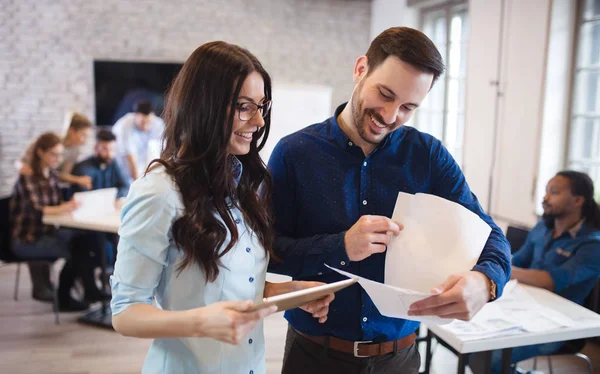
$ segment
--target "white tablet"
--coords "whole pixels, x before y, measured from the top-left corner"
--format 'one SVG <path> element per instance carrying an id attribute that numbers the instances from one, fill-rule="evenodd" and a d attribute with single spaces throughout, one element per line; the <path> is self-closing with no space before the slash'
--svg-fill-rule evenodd
<path id="1" fill-rule="evenodd" d="M 321 298 L 329 294 L 334 293 L 347 287 L 357 282 L 357 279 L 347 279 L 345 280 L 332 283 L 292 292 L 287 293 L 263 299 L 262 303 L 255 304 L 251 309 L 251 311 L 275 305 L 277 306 L 277 312 L 296 308 Z"/>

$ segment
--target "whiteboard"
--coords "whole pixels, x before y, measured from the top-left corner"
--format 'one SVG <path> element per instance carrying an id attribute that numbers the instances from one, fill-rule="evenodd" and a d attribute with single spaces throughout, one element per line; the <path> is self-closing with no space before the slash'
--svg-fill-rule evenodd
<path id="1" fill-rule="evenodd" d="M 280 139 L 310 125 L 323 121 L 333 115 L 331 108 L 332 88 L 327 86 L 305 85 L 279 84 L 275 82 L 272 89 L 272 96 L 273 103 L 272 108 L 270 133 L 265 147 L 261 150 L 260 154 L 265 163 L 267 164 L 272 151 Z"/>

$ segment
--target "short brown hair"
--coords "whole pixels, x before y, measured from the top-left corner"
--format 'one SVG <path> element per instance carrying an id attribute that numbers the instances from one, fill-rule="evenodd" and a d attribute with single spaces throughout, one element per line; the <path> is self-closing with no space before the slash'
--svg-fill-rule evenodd
<path id="1" fill-rule="evenodd" d="M 92 128 L 92 123 L 85 115 L 78 113 L 74 113 L 71 119 L 71 121 L 68 129 L 70 130 L 79 131 L 85 129 Z"/>
<path id="2" fill-rule="evenodd" d="M 445 69 L 442 57 L 435 45 L 426 35 L 419 31 L 408 27 L 393 27 L 384 31 L 373 40 L 366 54 L 368 60 L 369 74 L 375 70 L 388 56 L 395 56 L 419 70 L 425 72 L 433 74 L 433 78 L 432 85 L 443 73 Z"/>

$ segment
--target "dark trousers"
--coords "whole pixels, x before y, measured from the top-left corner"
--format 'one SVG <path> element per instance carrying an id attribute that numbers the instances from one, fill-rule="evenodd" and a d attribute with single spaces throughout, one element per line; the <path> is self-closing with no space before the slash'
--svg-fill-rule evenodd
<path id="1" fill-rule="evenodd" d="M 67 259 L 60 273 L 58 292 L 59 299 L 69 299 L 70 291 L 74 283 L 77 276 L 81 277 L 87 294 L 88 290 L 98 292 L 93 275 L 93 264 L 90 258 L 90 255 L 74 246 L 76 239 L 84 237 L 82 231 L 69 229 L 59 229 L 51 234 L 45 235 L 40 238 L 35 242 L 31 243 L 14 239 L 12 250 L 20 259 L 59 258 Z"/>
<path id="2" fill-rule="evenodd" d="M 300 335 L 292 328 L 288 326 L 283 364 L 282 374 L 338 374 L 376 374 L 416 374 L 419 370 L 421 360 L 416 344 L 389 354 L 365 358 L 356 358 L 351 354 L 332 350 L 311 341 Z"/>

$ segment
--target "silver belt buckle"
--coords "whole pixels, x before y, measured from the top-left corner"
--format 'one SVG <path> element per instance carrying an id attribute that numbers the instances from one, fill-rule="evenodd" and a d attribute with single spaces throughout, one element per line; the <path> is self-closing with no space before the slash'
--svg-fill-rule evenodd
<path id="1" fill-rule="evenodd" d="M 354 342 L 353 351 L 353 356 L 357 358 L 363 358 L 368 357 L 370 356 L 360 355 L 358 354 L 358 350 L 359 350 L 358 344 L 366 344 L 374 342 L 372 341 L 356 341 Z"/>

